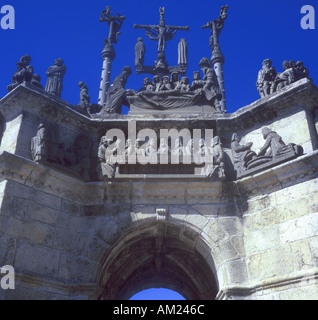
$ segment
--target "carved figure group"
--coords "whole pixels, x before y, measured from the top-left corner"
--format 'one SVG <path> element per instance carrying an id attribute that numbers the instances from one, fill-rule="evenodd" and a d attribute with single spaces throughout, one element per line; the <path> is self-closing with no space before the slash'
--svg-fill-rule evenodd
<path id="1" fill-rule="evenodd" d="M 262 128 L 262 135 L 265 141 L 264 145 L 257 153 L 251 150 L 253 143 L 241 144 L 238 136 L 235 132 L 232 137 L 231 148 L 234 168 L 238 177 L 244 176 L 246 172 L 252 173 L 252 172 L 261 168 L 265 168 L 277 163 L 289 160 L 303 154 L 303 150 L 301 146 L 290 143 L 287 146 L 280 135 L 266 127 Z"/>
<path id="2" fill-rule="evenodd" d="M 309 69 L 305 68 L 303 62 L 301 61 L 296 62 L 292 60 L 290 61 L 285 60 L 282 65 L 284 71 L 278 74 L 275 69 L 272 65 L 272 61 L 269 59 L 265 59 L 263 62 L 262 69 L 259 71 L 256 86 L 262 99 L 270 94 L 280 90 L 286 86 L 303 78 L 308 78 L 309 74 Z"/>
<path id="3" fill-rule="evenodd" d="M 199 65 L 204 75 L 203 81 L 199 71 L 195 71 L 193 74 L 193 81 L 190 85 L 190 78 L 183 76 L 185 77 L 180 78 L 180 74 L 177 72 L 172 72 L 170 77 L 167 75 L 162 76 L 156 75 L 153 77 L 153 81 L 148 77 L 144 77 L 142 88 L 137 92 L 143 92 L 148 91 L 153 92 L 172 91 L 170 90 L 179 91 L 184 91 L 198 93 L 202 93 L 208 102 L 212 102 L 218 112 L 221 110 L 220 101 L 222 98 L 216 74 L 211 66 L 210 62 L 207 58 L 203 58 L 200 62 Z"/>
<path id="4" fill-rule="evenodd" d="M 12 77 L 12 83 L 6 87 L 9 93 L 11 91 L 15 88 L 24 82 L 28 83 L 32 83 L 32 79 L 34 81 L 33 75 L 34 71 L 34 68 L 30 65 L 32 58 L 28 55 L 23 55 L 17 65 L 17 70 Z M 36 78 L 35 81 L 39 81 Z"/>

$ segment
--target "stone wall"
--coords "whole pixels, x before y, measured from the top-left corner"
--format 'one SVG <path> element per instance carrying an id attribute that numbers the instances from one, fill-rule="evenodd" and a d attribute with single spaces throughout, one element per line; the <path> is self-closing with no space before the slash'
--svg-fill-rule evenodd
<path id="1" fill-rule="evenodd" d="M 260 133 L 263 126 L 268 126 L 282 136 L 285 143 L 298 143 L 306 150 L 303 156 L 239 180 L 232 177 L 222 182 L 194 176 L 190 177 L 157 175 L 150 177 L 127 176 L 110 182 L 100 182 L 94 179 L 88 182 L 57 165 L 35 163 L 31 160 L 30 141 L 35 134 L 38 124 L 44 120 L 55 128 L 53 134 L 69 147 L 80 133 L 90 137 L 93 143 L 92 154 L 96 153 L 101 136 L 110 128 L 126 127 L 132 116 L 123 116 L 103 121 L 91 120 L 71 110 L 67 104 L 21 86 L 0 101 L 0 109 L 5 120 L 0 157 L 0 265 L 13 265 L 16 272 L 16 290 L 0 291 L 0 299 L 127 299 L 139 290 L 152 286 L 164 285 L 179 292 L 189 299 L 318 299 L 317 269 L 318 253 L 317 247 L 318 235 L 318 156 L 314 112 L 318 104 L 317 88 L 304 79 L 287 89 L 239 110 L 234 114 L 195 120 L 188 118 L 183 120 L 178 116 L 165 119 L 165 126 L 196 126 L 213 128 L 228 150 L 234 130 L 243 137 L 244 142 L 253 141 L 253 150 L 257 151 L 265 143 Z M 144 127 L 155 122 L 159 125 L 162 120 L 148 116 L 136 118 Z"/>

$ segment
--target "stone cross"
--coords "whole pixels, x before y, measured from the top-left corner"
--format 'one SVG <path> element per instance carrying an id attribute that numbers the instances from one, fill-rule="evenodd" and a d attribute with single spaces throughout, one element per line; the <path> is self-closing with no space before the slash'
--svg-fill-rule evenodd
<path id="1" fill-rule="evenodd" d="M 211 29 L 210 44 L 211 49 L 212 53 L 211 62 L 214 68 L 218 78 L 219 85 L 221 89 L 222 93 L 222 99 L 221 104 L 223 112 L 226 112 L 226 108 L 225 91 L 224 84 L 223 65 L 225 61 L 222 53 L 220 49 L 219 38 L 221 32 L 224 26 L 224 23 L 227 18 L 227 13 L 229 5 L 221 6 L 219 17 L 216 19 L 207 23 L 206 25 L 202 26 L 202 29 L 207 29 L 207 28 Z"/>
<path id="2" fill-rule="evenodd" d="M 113 16 L 111 15 L 110 6 L 107 6 L 105 10 L 103 10 L 99 19 L 100 22 L 107 22 L 109 26 L 109 34 L 107 39 L 105 39 L 104 44 L 105 46 L 102 52 L 103 64 L 100 89 L 98 103 L 103 106 L 105 105 L 106 101 L 106 95 L 109 88 L 110 84 L 111 71 L 112 63 L 115 57 L 115 52 L 113 44 L 118 42 L 118 37 L 120 34 L 119 30 L 120 30 L 123 23 L 126 17 L 121 15 L 117 13 Z"/>
<path id="3" fill-rule="evenodd" d="M 160 13 L 160 20 L 159 25 L 143 25 L 135 24 L 134 27 L 136 29 L 145 29 L 146 31 L 146 36 L 150 39 L 156 41 L 158 41 L 158 55 L 165 52 L 166 42 L 172 40 L 174 36 L 178 30 L 188 31 L 189 30 L 189 26 L 176 26 L 166 25 L 165 22 L 164 18 L 165 8 L 161 7 L 159 11 Z"/>

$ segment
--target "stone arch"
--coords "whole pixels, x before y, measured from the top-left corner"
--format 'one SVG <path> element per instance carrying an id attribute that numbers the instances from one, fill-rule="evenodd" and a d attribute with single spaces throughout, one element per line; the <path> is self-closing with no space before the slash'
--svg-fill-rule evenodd
<path id="1" fill-rule="evenodd" d="M 177 291 L 188 300 L 214 300 L 219 290 L 215 267 L 210 247 L 206 242 L 196 227 L 183 221 L 164 221 L 148 219 L 144 221 L 139 221 L 137 226 L 131 228 L 108 250 L 108 254 L 104 256 L 98 278 L 98 299 L 111 300 L 126 300 L 140 291 L 154 287 L 163 287 Z"/>

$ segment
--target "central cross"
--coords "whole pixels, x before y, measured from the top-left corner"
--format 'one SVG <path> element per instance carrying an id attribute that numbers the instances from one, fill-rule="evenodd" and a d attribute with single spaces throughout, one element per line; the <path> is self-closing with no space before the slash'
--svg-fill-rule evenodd
<path id="1" fill-rule="evenodd" d="M 176 26 L 166 25 L 165 22 L 164 18 L 165 8 L 161 7 L 159 11 L 160 11 L 160 20 L 159 25 L 142 25 L 134 24 L 134 29 L 145 29 L 146 31 L 146 36 L 150 39 L 154 41 L 158 41 L 158 55 L 163 53 L 165 52 L 166 42 L 172 40 L 174 36 L 178 30 L 188 31 L 189 30 L 189 26 Z"/>

